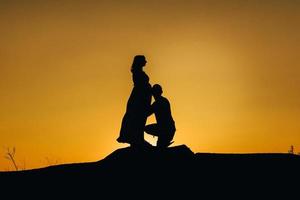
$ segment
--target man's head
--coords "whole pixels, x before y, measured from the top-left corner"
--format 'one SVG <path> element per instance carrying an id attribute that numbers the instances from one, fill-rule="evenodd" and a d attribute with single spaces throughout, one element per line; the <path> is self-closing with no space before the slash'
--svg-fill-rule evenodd
<path id="1" fill-rule="evenodd" d="M 162 88 L 159 84 L 154 84 L 152 87 L 152 93 L 154 97 L 155 98 L 160 97 L 162 94 L 163 93 Z"/>

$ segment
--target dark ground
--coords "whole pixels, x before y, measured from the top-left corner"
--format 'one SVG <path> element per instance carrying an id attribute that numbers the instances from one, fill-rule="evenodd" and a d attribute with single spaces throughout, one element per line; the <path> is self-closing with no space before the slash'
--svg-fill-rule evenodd
<path id="1" fill-rule="evenodd" d="M 22 198 L 35 196 L 43 199 L 48 197 L 71 198 L 83 196 L 100 199 L 114 199 L 118 197 L 125 199 L 142 199 L 147 198 L 164 199 L 176 198 L 187 199 L 204 199 L 217 197 L 220 199 L 233 197 L 243 199 L 248 197 L 255 198 L 273 198 L 286 199 L 290 196 L 300 194 L 300 156 L 289 154 L 225 154 L 193 153 L 186 145 L 181 145 L 162 150 L 153 149 L 139 150 L 128 148 L 119 149 L 102 160 L 95 162 L 60 165 L 37 169 L 14 172 L 0 172 L 1 194 L 7 193 L 12 196 L 21 194 Z"/>

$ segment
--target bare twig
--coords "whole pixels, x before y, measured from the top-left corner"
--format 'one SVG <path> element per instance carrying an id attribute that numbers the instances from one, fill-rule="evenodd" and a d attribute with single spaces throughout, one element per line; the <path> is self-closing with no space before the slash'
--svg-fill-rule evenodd
<path id="1" fill-rule="evenodd" d="M 50 157 L 45 157 L 45 161 L 46 160 L 48 166 L 58 165 L 57 164 L 59 163 L 59 159 L 54 160 L 54 161 L 50 159 L 48 158 Z"/>
<path id="2" fill-rule="evenodd" d="M 7 150 L 6 155 L 5 153 L 5 158 L 11 161 L 13 165 L 14 166 L 16 171 L 18 171 L 18 167 L 15 161 L 14 157 L 16 152 L 16 148 L 14 146 L 12 150 L 8 147 L 6 150 Z"/>
<path id="3" fill-rule="evenodd" d="M 23 163 L 21 170 L 26 170 L 26 160 L 24 158 Z"/>

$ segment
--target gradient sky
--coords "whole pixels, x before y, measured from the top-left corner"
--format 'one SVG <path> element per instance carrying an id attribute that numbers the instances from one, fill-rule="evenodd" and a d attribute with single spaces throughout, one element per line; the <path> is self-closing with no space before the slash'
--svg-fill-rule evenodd
<path id="1" fill-rule="evenodd" d="M 0 0 L 0 170 L 13 170 L 12 165 L 4 156 L 6 147 L 16 147 L 16 159 L 19 167 L 32 168 L 47 166 L 51 164 L 96 161 L 101 159 L 118 148 L 128 146 L 116 143 L 121 121 L 132 86 L 130 68 L 134 54 L 144 54 L 148 61 L 145 70 L 149 76 L 151 84 L 160 83 L 163 87 L 165 96 L 170 100 L 177 129 L 174 145 L 186 144 L 195 152 L 238 153 L 265 152 L 286 152 L 293 143 L 297 152 L 300 151 L 300 65 L 299 55 L 300 49 L 300 0 L 241 1 L 192 1 L 188 0 L 174 1 L 157 0 L 153 1 L 88 1 L 6 1 Z M 155 139 L 146 135 L 147 140 L 154 144 Z M 155 122 L 152 116 L 148 122 Z"/>

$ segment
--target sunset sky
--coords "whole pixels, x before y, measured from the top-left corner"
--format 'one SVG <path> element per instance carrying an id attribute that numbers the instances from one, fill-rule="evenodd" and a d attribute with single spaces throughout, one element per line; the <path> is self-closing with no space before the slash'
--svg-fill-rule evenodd
<path id="1" fill-rule="evenodd" d="M 173 146 L 185 144 L 195 152 L 236 153 L 275 152 L 287 152 L 290 145 L 294 145 L 296 152 L 300 151 L 300 1 L 293 0 L 239 1 L 209 0 L 205 1 L 177 0 L 162 0 L 70 1 L 18 1 L 0 0 L 0 170 L 13 170 L 11 163 L 4 157 L 7 147 L 16 147 L 16 160 L 19 166 L 27 169 L 47 166 L 51 164 L 98 161 L 117 149 L 129 145 L 116 143 L 121 122 L 132 86 L 130 67 L 135 54 L 144 54 L 148 62 L 145 68 L 152 84 L 158 83 L 162 85 L 165 97 L 170 100 L 173 117 L 177 128 Z M 146 134 L 145 139 L 154 144 L 156 140 Z M 147 123 L 156 122 L 152 116 Z"/>

